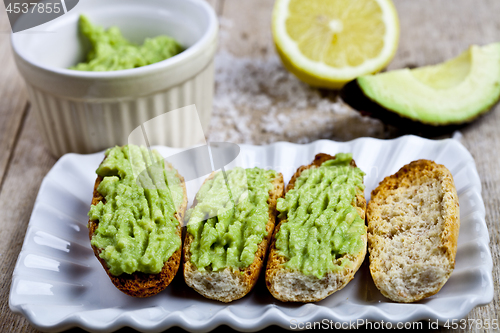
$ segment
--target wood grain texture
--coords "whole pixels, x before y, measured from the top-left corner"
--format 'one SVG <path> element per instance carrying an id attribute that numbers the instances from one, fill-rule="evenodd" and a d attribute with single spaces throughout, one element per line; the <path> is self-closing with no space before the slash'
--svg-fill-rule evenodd
<path id="1" fill-rule="evenodd" d="M 476 166 L 481 180 L 482 190 L 482 195 L 486 209 L 486 222 L 488 227 L 490 239 L 490 247 L 493 259 L 493 269 L 494 297 L 492 302 L 487 305 L 481 307 L 477 307 L 470 312 L 467 318 L 471 319 L 480 318 L 500 321 L 500 229 L 500 170 L 498 166 L 500 163 L 500 156 L 498 153 L 500 150 L 500 111 L 498 106 L 495 111 L 484 116 L 463 131 L 463 137 L 462 142 L 475 159 Z M 473 328 L 470 332 L 482 332 L 482 330 Z"/>
<path id="2" fill-rule="evenodd" d="M 273 87 L 262 81 L 268 77 L 263 71 L 275 71 L 278 78 L 275 82 L 290 83 L 294 78 L 284 71 L 276 57 L 270 31 L 272 0 L 210 0 L 220 18 L 219 60 L 229 60 L 237 66 L 243 64 L 233 76 L 250 75 L 257 79 L 231 92 L 255 98 L 231 106 L 230 112 L 220 111 L 227 101 L 223 84 L 216 82 L 216 97 L 214 103 L 214 119 L 225 122 L 212 137 L 226 137 L 238 142 L 263 143 L 278 139 L 298 142 L 324 137 L 347 139 L 359 136 L 390 137 L 399 134 L 377 122 L 363 120 L 348 112 L 342 118 L 317 111 L 320 107 L 335 101 L 335 92 L 313 90 L 299 83 L 292 85 L 295 95 L 313 96 L 322 105 L 295 106 L 300 112 L 293 112 L 294 107 L 286 102 L 287 95 L 279 93 L 280 84 Z M 36 196 L 42 179 L 55 162 L 41 142 L 33 112 L 26 107 L 26 94 L 13 62 L 8 41 L 9 31 L 4 6 L 0 4 L 0 60 L 3 67 L 0 74 L 0 176 L 5 175 L 0 194 L 1 237 L 0 248 L 0 332 L 37 332 L 24 317 L 15 315 L 8 309 L 8 298 L 12 273 L 20 250 Z M 500 1 L 494 0 L 394 0 L 400 18 L 401 34 L 398 52 L 388 68 L 392 69 L 433 64 L 457 55 L 471 44 L 483 44 L 500 40 L 500 26 L 498 18 Z M 463 130 L 462 142 L 474 156 L 483 187 L 482 195 L 486 206 L 486 219 L 490 234 L 490 247 L 493 258 L 493 279 L 496 283 L 493 302 L 473 309 L 465 319 L 499 320 L 500 304 L 499 294 L 500 268 L 500 175 L 498 150 L 500 152 L 500 112 L 498 107 Z M 261 118 L 273 112 L 281 119 L 278 127 L 266 128 Z M 320 113 L 324 124 L 314 122 L 314 127 L 295 132 L 308 119 Z M 474 326 L 470 329 L 450 331 L 455 332 L 484 332 Z M 219 74 L 218 80 L 233 78 Z M 269 331 L 286 331 L 272 326 Z M 84 332 L 78 328 L 70 332 Z M 247 126 L 241 127 L 240 122 L 246 122 Z M 119 332 L 130 332 L 125 328 Z M 260 102 L 264 107 L 256 107 Z M 357 132 L 353 133 L 353 125 Z"/>
<path id="3" fill-rule="evenodd" d="M 272 40 L 271 29 L 271 18 L 273 1 L 265 0 L 242 1 L 226 0 L 223 6 L 221 20 L 220 18 L 221 29 L 220 42 L 221 48 L 238 57 L 247 57 L 254 58 L 265 57 L 274 52 L 274 44 Z"/>
<path id="4" fill-rule="evenodd" d="M 14 314 L 9 309 L 8 302 L 12 273 L 24 239 L 29 219 L 39 187 L 43 178 L 56 161 L 40 141 L 35 117 L 33 113 L 29 111 L 10 163 L 9 170 L 0 195 L 0 215 L 2 219 L 0 230 L 0 271 L 0 332 L 37 332 L 28 323 L 25 318 Z"/>
<path id="5" fill-rule="evenodd" d="M 388 67 L 389 70 L 399 68 L 432 65 L 454 57 L 464 51 L 472 44 L 482 45 L 500 40 L 500 28 L 499 21 L 494 19 L 494 13 L 500 11 L 500 2 L 493 0 L 470 1 L 466 0 L 455 0 L 451 2 L 447 0 L 427 0 L 419 1 L 395 0 L 394 3 L 398 11 L 400 23 L 400 37 L 398 49 L 395 57 Z"/>
<path id="6" fill-rule="evenodd" d="M 0 4 L 0 63 L 3 67 L 0 71 L 0 81 L 1 85 L 0 92 L 0 185 L 1 190 L 12 155 L 13 148 L 18 138 L 23 120 L 27 111 L 27 94 L 24 87 L 24 83 L 15 66 L 10 43 L 10 26 L 4 6 Z"/>

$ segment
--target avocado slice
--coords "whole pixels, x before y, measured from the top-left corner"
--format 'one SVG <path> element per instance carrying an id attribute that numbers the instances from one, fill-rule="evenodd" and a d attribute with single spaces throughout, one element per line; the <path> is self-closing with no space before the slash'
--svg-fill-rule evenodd
<path id="1" fill-rule="evenodd" d="M 405 69 L 390 71 L 378 74 L 362 76 L 348 83 L 342 90 L 340 94 L 345 102 L 364 114 L 378 118 L 387 123 L 401 127 L 413 125 L 422 128 L 426 126 L 446 126 L 451 127 L 469 122 L 492 108 L 500 100 L 500 43 L 494 43 L 482 47 L 472 46 L 457 57 L 440 64 L 413 69 Z"/>

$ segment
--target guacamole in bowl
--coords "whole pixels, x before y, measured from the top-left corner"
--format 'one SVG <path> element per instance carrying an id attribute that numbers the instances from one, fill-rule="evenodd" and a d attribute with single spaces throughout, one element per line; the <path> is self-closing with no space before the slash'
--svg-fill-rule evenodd
<path id="1" fill-rule="evenodd" d="M 142 45 L 137 45 L 127 40 L 122 34 L 118 27 L 113 26 L 106 30 L 102 26 L 93 25 L 86 16 L 81 15 L 79 19 L 79 29 L 83 36 L 90 41 L 91 48 L 86 57 L 87 60 L 69 68 L 82 71 L 112 71 L 128 69 L 140 67 L 163 61 L 180 53 L 185 49 L 173 38 L 165 35 L 161 35 L 153 38 L 147 38 Z"/>

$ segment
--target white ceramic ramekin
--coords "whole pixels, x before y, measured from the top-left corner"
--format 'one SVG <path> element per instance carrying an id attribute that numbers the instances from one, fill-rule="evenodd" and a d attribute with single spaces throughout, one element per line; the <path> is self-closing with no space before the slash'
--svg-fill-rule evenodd
<path id="1" fill-rule="evenodd" d="M 73 10 L 54 20 L 26 31 L 13 34 L 11 39 L 17 66 L 25 80 L 32 107 L 37 116 L 41 132 L 51 152 L 57 157 L 67 152 L 90 153 L 116 145 L 126 144 L 128 135 L 141 124 L 161 114 L 192 104 L 196 106 L 200 119 L 182 119 L 166 124 L 159 122 L 157 131 L 172 133 L 176 135 L 162 135 L 163 140 L 150 143 L 178 147 L 186 147 L 200 142 L 193 142 L 198 136 L 192 134 L 199 126 L 199 120 L 204 130 L 208 129 L 213 100 L 214 70 L 213 61 L 217 43 L 218 21 L 213 10 L 204 0 L 86 0 L 80 2 Z M 66 69 L 85 58 L 85 42 L 78 33 L 77 22 L 80 14 L 86 14 L 93 23 L 105 27 L 118 26 L 126 38 L 140 44 L 145 38 L 164 34 L 174 37 L 186 50 L 171 58 L 152 65 L 127 70 L 107 72 L 85 72 Z"/>

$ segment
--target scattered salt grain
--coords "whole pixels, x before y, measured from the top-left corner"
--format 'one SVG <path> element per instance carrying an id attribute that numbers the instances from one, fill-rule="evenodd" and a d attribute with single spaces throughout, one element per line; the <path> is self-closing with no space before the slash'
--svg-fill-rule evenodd
<path id="1" fill-rule="evenodd" d="M 344 104 L 334 92 L 312 88 L 300 81 L 286 70 L 276 55 L 265 58 L 245 58 L 237 57 L 222 49 L 215 57 L 215 91 L 211 124 L 208 136 L 209 141 L 226 141 L 238 143 L 261 144 L 283 141 L 305 143 L 320 139 L 329 139 L 344 141 L 363 136 L 384 137 L 384 127 L 379 121 L 364 117 Z"/>

